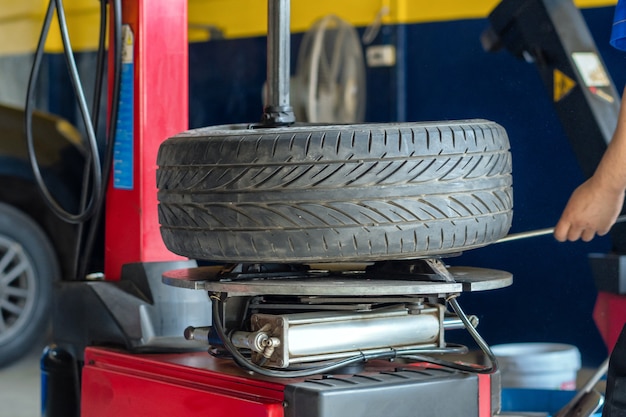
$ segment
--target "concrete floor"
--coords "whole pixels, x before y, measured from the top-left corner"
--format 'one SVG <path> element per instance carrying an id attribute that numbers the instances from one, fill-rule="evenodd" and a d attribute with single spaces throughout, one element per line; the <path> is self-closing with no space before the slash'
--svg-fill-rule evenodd
<path id="1" fill-rule="evenodd" d="M 0 417 L 36 417 L 41 415 L 40 374 L 39 360 L 44 346 L 37 346 L 23 358 L 10 366 L 0 369 Z"/>

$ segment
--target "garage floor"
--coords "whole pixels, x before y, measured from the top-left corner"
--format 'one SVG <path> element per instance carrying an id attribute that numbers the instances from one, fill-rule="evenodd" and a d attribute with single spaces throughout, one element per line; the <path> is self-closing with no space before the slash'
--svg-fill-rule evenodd
<path id="1" fill-rule="evenodd" d="M 39 362 L 43 347 L 43 346 L 37 346 L 23 359 L 7 367 L 0 369 L 0 417 L 36 417 L 41 415 L 40 376 Z"/>

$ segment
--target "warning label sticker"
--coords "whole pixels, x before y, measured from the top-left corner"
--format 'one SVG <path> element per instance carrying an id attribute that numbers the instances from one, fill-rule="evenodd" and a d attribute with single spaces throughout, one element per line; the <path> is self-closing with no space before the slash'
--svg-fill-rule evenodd
<path id="1" fill-rule="evenodd" d="M 554 69 L 553 74 L 553 98 L 554 102 L 557 102 L 564 98 L 576 85 L 576 82 L 558 69 Z"/>
<path id="2" fill-rule="evenodd" d="M 572 58 L 586 87 L 608 87 L 611 83 L 610 79 L 598 55 L 593 52 L 576 52 L 572 54 Z"/>

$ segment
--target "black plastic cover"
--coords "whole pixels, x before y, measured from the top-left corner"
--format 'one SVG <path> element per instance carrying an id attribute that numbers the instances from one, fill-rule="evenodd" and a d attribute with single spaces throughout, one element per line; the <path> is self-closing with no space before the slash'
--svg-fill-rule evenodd
<path id="1" fill-rule="evenodd" d="M 411 417 L 415 416 L 426 417 L 479 417 L 478 401 L 479 397 L 478 375 L 442 369 L 401 368 L 394 371 L 346 376 L 336 376 L 290 384 L 285 387 L 285 417 L 343 417 L 348 416 L 371 417 Z"/>

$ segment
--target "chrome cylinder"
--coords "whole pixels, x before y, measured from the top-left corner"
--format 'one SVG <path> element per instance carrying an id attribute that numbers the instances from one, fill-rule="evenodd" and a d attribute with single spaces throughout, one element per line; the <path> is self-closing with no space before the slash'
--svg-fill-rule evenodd
<path id="1" fill-rule="evenodd" d="M 298 363 L 322 360 L 332 357 L 343 357 L 381 349 L 414 348 L 426 346 L 435 347 L 444 345 L 444 330 L 443 307 L 438 305 L 427 306 L 416 315 L 402 305 L 375 311 L 361 312 L 313 312 L 278 315 L 256 314 L 252 316 L 253 331 L 260 331 L 281 341 L 270 358 L 268 365 L 286 367 L 291 363 Z"/>
<path id="2" fill-rule="evenodd" d="M 299 357 L 339 352 L 365 350 L 386 347 L 396 347 L 409 346 L 427 343 L 435 343 L 439 336 L 440 331 L 439 321 L 436 315 L 423 313 L 416 315 L 411 315 L 404 312 L 397 312 L 383 316 L 363 314 L 357 317 L 348 317 L 333 321 L 326 321 L 315 323 L 300 323 L 297 318 L 288 318 L 289 329 L 287 335 L 289 343 L 288 348 L 290 357 Z"/>

